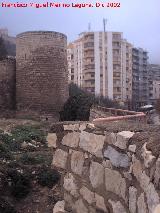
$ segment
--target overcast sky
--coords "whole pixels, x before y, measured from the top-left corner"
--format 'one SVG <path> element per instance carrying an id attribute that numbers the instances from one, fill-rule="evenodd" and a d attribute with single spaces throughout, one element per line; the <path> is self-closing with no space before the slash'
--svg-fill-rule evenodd
<path id="1" fill-rule="evenodd" d="M 21 32 L 32 30 L 51 30 L 61 32 L 66 34 L 69 42 L 76 39 L 79 33 L 88 29 L 88 23 L 91 23 L 91 30 L 96 31 L 103 30 L 103 26 L 102 21 L 103 17 L 108 19 L 106 30 L 113 31 L 118 31 L 123 32 L 125 38 L 137 47 L 141 47 L 145 49 L 149 52 L 150 62 L 153 63 L 160 63 L 160 0 L 118 0 L 121 4 L 121 8 L 84 8 L 80 9 L 72 8 L 51 8 L 45 9 L 25 8 L 21 9 L 0 8 L 0 28 L 7 27 L 11 35 L 15 35 Z M 57 0 L 56 2 L 74 2 L 72 3 L 82 2 L 82 0 Z M 45 2 L 45 0 L 27 0 L 30 2 Z M 83 0 L 84 3 L 93 2 L 99 2 L 94 0 Z M 10 0 L 10 2 L 21 2 L 21 0 L 19 1 Z M 9 2 L 9 0 L 4 0 L 6 2 Z M 109 2 L 107 0 L 101 2 Z"/>

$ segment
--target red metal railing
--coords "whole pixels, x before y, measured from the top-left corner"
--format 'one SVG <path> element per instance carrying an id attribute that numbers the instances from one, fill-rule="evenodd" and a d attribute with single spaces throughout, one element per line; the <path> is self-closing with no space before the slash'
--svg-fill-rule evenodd
<path id="1" fill-rule="evenodd" d="M 97 106 L 95 107 L 94 108 L 94 109 L 101 110 L 101 111 L 109 113 L 111 115 L 117 115 L 115 116 L 111 116 L 103 118 L 97 118 L 93 120 L 93 124 L 94 122 L 95 126 L 100 125 L 102 125 L 108 122 L 115 121 L 125 120 L 134 119 L 135 120 L 139 119 L 143 119 L 143 122 L 146 122 L 146 114 L 142 112 L 138 112 L 126 110 L 112 108 L 108 108 Z"/>

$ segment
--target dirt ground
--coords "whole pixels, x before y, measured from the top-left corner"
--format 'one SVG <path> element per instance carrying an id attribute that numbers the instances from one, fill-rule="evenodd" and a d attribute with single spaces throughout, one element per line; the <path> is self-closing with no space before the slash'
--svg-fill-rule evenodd
<path id="1" fill-rule="evenodd" d="M 0 150 L 2 153 L 0 153 L 0 213 L 52 213 L 54 205 L 57 201 L 62 199 L 61 197 L 61 193 L 60 180 L 53 187 L 43 186 L 39 183 L 37 178 L 40 170 L 45 166 L 45 168 L 52 169 L 51 164 L 53 156 L 53 152 L 52 148 L 48 148 L 44 141 L 41 145 L 37 140 L 33 140 L 29 143 L 22 143 L 23 147 L 16 151 L 12 152 L 12 158 L 14 155 L 14 160 L 9 160 L 2 157 L 2 155 L 4 150 Z M 20 199 L 12 195 L 10 189 L 10 184 L 7 176 L 6 175 L 9 169 L 13 169 L 13 168 L 17 171 L 21 173 L 26 174 L 30 174 L 31 188 L 27 195 Z M 44 134 L 49 130 L 49 125 L 35 121 L 30 120 L 12 119 L 0 119 L 0 130 L 1 134 L 8 135 L 10 136 L 12 130 L 18 126 L 39 126 L 39 129 L 43 130 Z M 0 145 L 4 144 L 3 138 L 1 135 L 0 141 Z M 26 155 L 29 156 L 29 159 L 26 159 Z M 37 161 L 36 163 L 35 158 Z M 26 135 L 23 136 L 26 137 Z M 6 208 L 3 207 L 6 206 Z"/>

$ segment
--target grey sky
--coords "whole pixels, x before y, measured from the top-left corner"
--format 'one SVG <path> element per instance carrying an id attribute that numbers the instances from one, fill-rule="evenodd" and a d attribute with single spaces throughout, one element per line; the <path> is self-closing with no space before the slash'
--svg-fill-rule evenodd
<path id="1" fill-rule="evenodd" d="M 145 49 L 149 52 L 150 62 L 153 63 L 160 63 L 160 0 L 116 0 L 121 2 L 121 8 L 116 8 L 112 9 L 108 8 L 89 8 L 91 9 L 85 8 L 80 9 L 70 8 L 65 9 L 63 8 L 37 9 L 32 8 L 16 9 L 10 9 L 0 8 L 0 27 L 7 27 L 11 35 L 15 35 L 21 32 L 31 30 L 50 30 L 62 32 L 67 35 L 69 41 L 76 39 L 78 34 L 83 31 L 87 30 L 89 21 L 91 24 L 91 30 L 98 30 L 98 31 L 103 29 L 102 22 L 103 17 L 108 18 L 107 30 L 112 31 L 118 31 L 123 32 L 126 39 L 137 47 L 141 47 Z M 90 1 L 88 0 L 57 0 L 56 2 L 71 2 L 75 3 L 80 2 L 86 3 L 89 2 L 99 2 L 95 0 Z M 28 0 L 28 2 L 45 2 L 45 0 Z M 16 2 L 18 1 L 10 0 L 10 2 Z M 9 0 L 5 0 L 5 2 L 9 2 Z M 107 0 L 102 2 L 109 2 Z M 0 0 L 1 3 L 4 0 Z"/>

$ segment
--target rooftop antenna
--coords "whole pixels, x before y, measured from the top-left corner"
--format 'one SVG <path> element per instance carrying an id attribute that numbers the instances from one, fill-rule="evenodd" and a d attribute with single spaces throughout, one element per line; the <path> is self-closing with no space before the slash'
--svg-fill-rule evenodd
<path id="1" fill-rule="evenodd" d="M 103 24 L 104 32 L 106 32 L 106 28 L 107 22 L 108 20 L 104 18 L 103 19 Z"/>
<path id="2" fill-rule="evenodd" d="M 88 23 L 88 30 L 90 33 L 91 29 L 91 23 Z"/>

